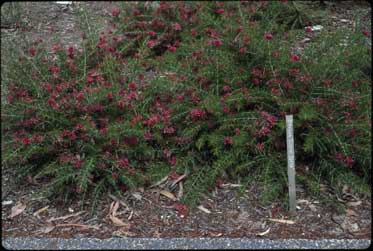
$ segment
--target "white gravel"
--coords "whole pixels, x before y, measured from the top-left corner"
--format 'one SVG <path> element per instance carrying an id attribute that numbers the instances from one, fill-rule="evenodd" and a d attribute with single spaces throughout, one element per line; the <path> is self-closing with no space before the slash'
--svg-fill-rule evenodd
<path id="1" fill-rule="evenodd" d="M 107 239 L 85 238 L 73 239 L 51 238 L 18 237 L 16 238 L 6 238 L 2 240 L 3 247 L 7 249 L 20 250 L 47 250 L 72 250 L 81 249 L 88 250 L 117 249 L 158 249 L 162 250 L 171 249 L 258 249 L 367 249 L 370 245 L 372 240 L 334 239 L 322 239 L 318 240 L 298 239 L 287 239 L 281 240 L 259 239 L 235 238 L 167 238 L 163 239 L 159 238 L 113 238 Z"/>

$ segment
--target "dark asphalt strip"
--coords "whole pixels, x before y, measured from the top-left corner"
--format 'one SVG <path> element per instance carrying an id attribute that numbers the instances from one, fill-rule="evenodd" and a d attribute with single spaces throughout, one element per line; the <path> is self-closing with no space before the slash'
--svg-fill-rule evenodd
<path id="1" fill-rule="evenodd" d="M 359 240 L 343 239 L 345 240 L 329 239 L 312 240 L 302 239 L 286 239 L 280 240 L 258 239 L 236 238 L 113 238 L 107 239 L 85 238 L 70 239 L 56 238 L 44 238 L 22 237 L 6 238 L 2 240 L 2 246 L 7 249 L 18 250 L 33 249 L 40 250 L 60 250 L 65 249 L 69 250 L 84 249 L 94 249 L 98 250 L 107 249 L 158 249 L 162 250 L 169 249 L 367 249 L 370 245 L 372 240 Z"/>

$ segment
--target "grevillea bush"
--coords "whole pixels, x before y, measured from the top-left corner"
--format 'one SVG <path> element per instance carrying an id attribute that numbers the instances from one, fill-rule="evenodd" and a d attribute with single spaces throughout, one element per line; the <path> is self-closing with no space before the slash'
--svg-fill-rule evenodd
<path id="1" fill-rule="evenodd" d="M 9 65 L 3 93 L 2 116 L 3 161 L 17 169 L 20 173 L 38 180 L 51 195 L 91 195 L 96 198 L 105 191 L 125 192 L 129 189 L 152 184 L 168 174 L 176 175 L 189 174 L 184 184 L 185 193 L 180 202 L 195 206 L 201 195 L 225 179 L 257 186 L 265 203 L 287 193 L 285 114 L 294 114 L 297 179 L 312 190 L 322 180 L 336 185 L 351 184 L 361 192 L 366 191 L 371 168 L 371 49 L 367 42 L 368 33 L 358 25 L 354 31 L 340 29 L 332 33 L 322 32 L 302 51 L 293 49 L 296 40 L 311 30 L 312 21 L 303 16 L 292 2 L 283 1 L 257 2 L 243 1 L 238 2 L 143 2 L 126 8 L 113 10 L 110 20 L 111 28 L 102 32 L 92 39 L 84 39 L 82 48 L 54 46 L 51 54 L 42 43 L 35 43 Z"/>

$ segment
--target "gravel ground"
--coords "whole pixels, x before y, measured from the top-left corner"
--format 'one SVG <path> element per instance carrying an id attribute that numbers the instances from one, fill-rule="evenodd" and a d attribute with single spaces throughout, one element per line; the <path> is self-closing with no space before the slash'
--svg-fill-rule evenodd
<path id="1" fill-rule="evenodd" d="M 332 239 L 316 240 L 296 239 L 280 240 L 258 239 L 232 238 L 172 238 L 168 239 L 150 238 L 113 238 L 104 240 L 91 238 L 70 239 L 54 238 L 43 239 L 26 237 L 27 238 L 7 238 L 1 241 L 4 248 L 17 250 L 26 249 L 48 250 L 73 249 L 366 249 L 371 245 L 371 240 L 340 240 Z"/>

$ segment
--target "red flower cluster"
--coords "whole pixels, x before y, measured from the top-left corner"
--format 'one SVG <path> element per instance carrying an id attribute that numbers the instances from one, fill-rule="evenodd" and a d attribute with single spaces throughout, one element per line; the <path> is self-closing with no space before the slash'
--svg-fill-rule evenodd
<path id="1" fill-rule="evenodd" d="M 224 145 L 228 145 L 229 146 L 233 144 L 233 138 L 231 137 L 224 137 Z"/>
<path id="2" fill-rule="evenodd" d="M 344 163 L 349 167 L 352 168 L 354 163 L 354 159 L 350 156 L 345 156 L 341 153 L 337 153 L 335 157 L 337 161 Z"/>
<path id="3" fill-rule="evenodd" d="M 128 166 L 129 162 L 130 161 L 126 158 L 123 159 L 117 162 L 118 167 L 123 168 Z"/>
<path id="4" fill-rule="evenodd" d="M 200 109 L 193 109 L 190 111 L 190 115 L 193 120 L 195 120 L 204 119 L 206 116 L 206 114 L 204 110 Z"/>
<path id="5" fill-rule="evenodd" d="M 270 40 L 274 37 L 273 36 L 271 33 L 265 33 L 264 36 L 265 39 Z"/>
<path id="6" fill-rule="evenodd" d="M 120 12 L 120 10 L 118 9 L 113 9 L 112 11 L 112 15 L 115 16 L 119 16 Z"/>
<path id="7" fill-rule="evenodd" d="M 217 47 L 218 46 L 222 45 L 223 43 L 221 39 L 215 39 L 211 41 L 211 43 L 212 45 Z"/>

